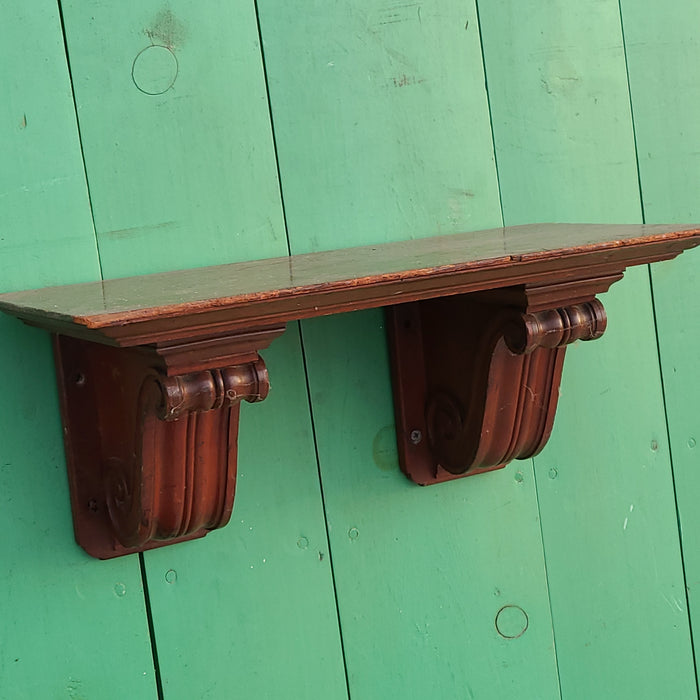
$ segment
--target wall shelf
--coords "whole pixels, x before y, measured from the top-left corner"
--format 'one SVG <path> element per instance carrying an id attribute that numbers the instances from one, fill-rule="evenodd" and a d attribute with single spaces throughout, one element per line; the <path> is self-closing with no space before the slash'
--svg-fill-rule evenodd
<path id="1" fill-rule="evenodd" d="M 386 306 L 394 386 L 398 448 L 402 470 L 418 484 L 429 484 L 500 468 L 512 459 L 530 457 L 543 448 L 552 429 L 566 344 L 600 337 L 606 326 L 605 310 L 596 296 L 618 280 L 628 266 L 669 259 L 700 243 L 700 227 L 661 225 L 537 224 L 386 244 L 0 295 L 0 310 L 53 332 L 76 540 L 90 555 L 105 559 L 199 537 L 229 521 L 235 496 L 239 402 L 264 400 L 269 388 L 267 370 L 259 354 L 292 320 Z"/>

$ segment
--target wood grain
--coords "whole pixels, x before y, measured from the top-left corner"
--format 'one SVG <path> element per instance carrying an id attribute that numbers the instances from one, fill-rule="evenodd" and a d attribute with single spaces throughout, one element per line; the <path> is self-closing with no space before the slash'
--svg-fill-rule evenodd
<path id="1" fill-rule="evenodd" d="M 700 228 L 662 225 L 651 226 L 538 224 L 303 255 L 160 274 L 9 294 L 0 296 L 0 309 L 52 330 L 123 345 L 132 345 L 212 333 L 212 327 L 225 331 L 267 325 L 345 311 L 372 308 L 413 300 L 524 284 L 570 284 L 622 272 L 629 265 L 669 258 L 700 243 Z M 584 289 L 581 294 L 584 299 L 590 290 Z"/>

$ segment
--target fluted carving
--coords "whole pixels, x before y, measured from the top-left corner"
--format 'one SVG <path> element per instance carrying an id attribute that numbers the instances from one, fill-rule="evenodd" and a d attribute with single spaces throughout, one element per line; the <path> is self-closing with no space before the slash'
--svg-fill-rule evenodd
<path id="1" fill-rule="evenodd" d="M 256 402 L 265 399 L 269 390 L 268 373 L 262 358 L 246 349 L 239 363 L 234 360 L 230 366 L 169 375 L 167 366 L 157 352 L 132 351 L 61 337 L 56 345 L 61 384 L 76 540 L 93 556 L 107 558 L 203 536 L 211 530 L 224 526 L 230 520 L 235 492 L 240 401 Z"/>
<path id="2" fill-rule="evenodd" d="M 562 347 L 577 340 L 592 340 L 601 337 L 607 325 L 607 319 L 603 305 L 597 298 L 587 302 L 559 308 L 530 313 L 522 313 L 516 312 L 509 314 L 510 318 L 504 325 L 502 334 L 509 349 L 516 354 L 529 354 L 537 348 L 553 348 Z"/>
<path id="3" fill-rule="evenodd" d="M 419 483 L 424 484 L 497 468 L 514 459 L 530 457 L 543 448 L 552 431 L 566 346 L 574 341 L 598 339 L 606 328 L 606 316 L 602 303 L 596 299 L 551 309 L 532 311 L 492 300 L 487 295 L 477 298 L 465 296 L 403 305 L 391 312 L 392 345 L 397 416 L 401 462 L 408 476 Z"/>
<path id="4" fill-rule="evenodd" d="M 243 365 L 170 377 L 154 373 L 146 377 L 140 390 L 137 405 L 137 435 L 135 439 L 136 454 L 128 461 L 110 460 L 106 472 L 106 492 L 109 515 L 117 537 L 124 547 L 142 547 L 149 542 L 179 539 L 224 526 L 230 518 L 235 492 L 236 470 L 236 449 L 240 400 L 259 401 L 266 397 L 269 387 L 267 372 L 262 359 Z"/>

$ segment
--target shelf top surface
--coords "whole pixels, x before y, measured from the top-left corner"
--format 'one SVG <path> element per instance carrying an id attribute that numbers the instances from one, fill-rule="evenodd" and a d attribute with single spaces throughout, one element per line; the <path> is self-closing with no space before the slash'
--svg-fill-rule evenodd
<path id="1" fill-rule="evenodd" d="M 617 261 L 621 268 L 639 261 L 645 251 L 654 248 L 669 258 L 686 249 L 700 244 L 700 226 L 673 225 L 532 224 L 518 226 L 262 260 L 19 292 L 0 295 L 0 310 L 43 325 L 42 320 L 72 324 L 94 329 L 123 325 L 156 318 L 192 315 L 216 309 L 238 308 L 250 304 L 275 304 L 278 300 L 317 295 L 322 292 L 330 300 L 352 290 L 400 284 L 432 277 L 459 276 L 462 280 L 479 273 L 483 288 L 497 286 L 500 279 L 507 280 L 513 270 L 546 269 L 554 267 L 581 265 L 586 255 Z M 304 313 L 300 299 L 298 318 L 320 314 Z"/>

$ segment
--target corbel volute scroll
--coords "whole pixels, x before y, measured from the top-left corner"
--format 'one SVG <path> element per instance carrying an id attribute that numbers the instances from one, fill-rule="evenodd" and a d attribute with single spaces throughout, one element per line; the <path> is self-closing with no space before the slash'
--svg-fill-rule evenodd
<path id="1" fill-rule="evenodd" d="M 393 377 L 400 463 L 407 476 L 418 484 L 427 485 L 500 468 L 512 460 L 534 456 L 545 446 L 553 427 L 566 346 L 577 340 L 595 340 L 604 333 L 607 321 L 603 304 L 595 298 L 552 308 L 542 308 L 542 301 L 528 305 L 528 288 L 513 289 L 450 297 L 395 306 L 387 310 Z M 561 301 L 556 289 L 552 289 L 549 297 Z M 531 301 L 539 295 L 530 292 Z"/>
<path id="2" fill-rule="evenodd" d="M 237 357 L 227 357 L 228 366 L 175 374 L 155 348 L 124 349 L 58 336 L 55 344 L 76 541 L 92 556 L 105 559 L 200 537 L 225 525 L 231 517 L 235 493 L 240 402 L 263 401 L 269 392 L 269 378 L 263 359 L 249 349 Z M 202 357 L 201 364 L 212 364 Z"/>

